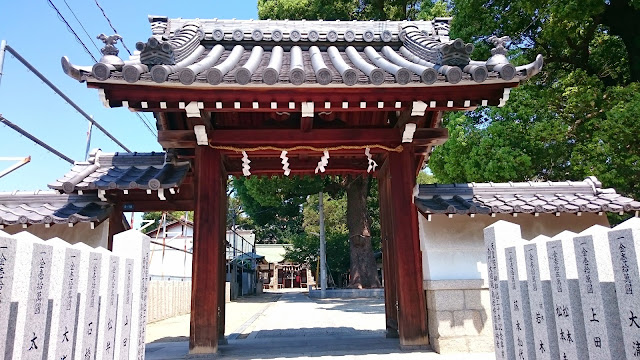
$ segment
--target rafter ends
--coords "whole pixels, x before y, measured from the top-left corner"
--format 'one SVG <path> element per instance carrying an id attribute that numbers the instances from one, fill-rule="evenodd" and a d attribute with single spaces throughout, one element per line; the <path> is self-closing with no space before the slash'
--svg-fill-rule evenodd
<path id="1" fill-rule="evenodd" d="M 147 189 L 146 192 L 148 195 L 151 195 L 152 192 L 151 189 Z"/>
<path id="2" fill-rule="evenodd" d="M 423 117 L 427 108 L 427 104 L 425 102 L 421 101 L 414 101 L 413 104 L 412 109 L 411 116 L 416 116 Z"/>
<path id="3" fill-rule="evenodd" d="M 402 142 L 405 143 L 409 143 L 413 141 L 413 137 L 416 130 L 416 124 L 414 123 L 406 123 L 404 131 L 402 137 Z"/>
<path id="4" fill-rule="evenodd" d="M 487 106 L 488 104 L 488 100 L 485 99 L 481 101 L 481 106 Z"/>
<path id="5" fill-rule="evenodd" d="M 449 100 L 447 103 L 447 107 L 453 107 L 454 103 L 452 100 Z"/>
<path id="6" fill-rule="evenodd" d="M 123 192 L 124 195 L 128 195 L 129 193 L 130 192 L 126 189 L 124 189 Z"/>
<path id="7" fill-rule="evenodd" d="M 362 101 L 361 103 L 360 101 L 360 107 L 361 109 L 365 109 L 367 107 L 366 102 Z"/>
<path id="8" fill-rule="evenodd" d="M 343 109 L 347 109 L 348 107 L 348 102 L 344 101 L 346 102 L 342 102 L 342 107 Z"/>
<path id="9" fill-rule="evenodd" d="M 239 102 L 234 102 L 234 109 L 240 109 L 241 107 L 241 103 Z"/>
<path id="10" fill-rule="evenodd" d="M 509 99 L 511 88 L 505 88 L 503 93 L 503 97 L 500 100 L 500 104 L 499 102 L 498 107 L 503 107 Z"/>
<path id="11" fill-rule="evenodd" d="M 430 105 L 428 105 L 432 108 L 435 108 L 437 106 L 437 102 L 435 101 L 430 101 Z"/>
<path id="12" fill-rule="evenodd" d="M 169 188 L 169 192 L 173 195 L 177 194 L 176 193 L 175 188 L 171 187 L 173 188 Z"/>
<path id="13" fill-rule="evenodd" d="M 464 104 L 463 106 L 465 107 L 469 107 L 471 104 L 470 100 L 466 100 L 465 99 Z"/>
<path id="14" fill-rule="evenodd" d="M 159 190 L 158 188 L 158 198 L 163 201 L 167 200 L 166 199 L 164 192 L 164 188 L 160 188 Z"/>
<path id="15" fill-rule="evenodd" d="M 104 89 L 98 89 L 98 94 L 100 99 L 102 103 L 106 108 L 110 108 L 109 100 L 106 97 L 106 95 Z"/>
<path id="16" fill-rule="evenodd" d="M 205 125 L 195 125 L 194 128 L 194 132 L 196 136 L 196 143 L 199 145 L 208 145 L 208 137 Z"/>
<path id="17" fill-rule="evenodd" d="M 273 110 L 277 109 L 278 105 L 277 106 L 277 102 L 271 102 L 270 107 L 271 105 L 271 109 L 275 109 Z"/>
<path id="18" fill-rule="evenodd" d="M 314 116 L 314 103 L 312 102 L 302 102 L 301 105 L 302 113 L 302 117 L 308 117 L 313 118 Z"/>
<path id="19" fill-rule="evenodd" d="M 259 109 L 259 103 L 257 102 L 253 102 L 252 105 L 253 109 Z"/>
<path id="20" fill-rule="evenodd" d="M 325 109 L 327 109 L 331 108 L 331 102 L 325 102 L 324 105 Z"/>
<path id="21" fill-rule="evenodd" d="M 188 118 L 201 118 L 202 116 L 198 107 L 198 106 L 197 102 L 193 101 L 192 101 L 185 107 L 186 113 Z"/>
<path id="22" fill-rule="evenodd" d="M 200 110 L 204 109 L 204 102 L 197 102 L 198 109 L 202 109 Z"/>
<path id="23" fill-rule="evenodd" d="M 395 106 L 396 109 L 400 109 L 402 105 L 401 102 L 397 102 L 396 101 Z"/>
<path id="24" fill-rule="evenodd" d="M 295 102 L 289 102 L 289 109 L 293 110 L 294 108 L 295 110 Z"/>
<path id="25" fill-rule="evenodd" d="M 383 108 L 384 106 L 384 102 L 378 102 L 378 105 L 377 105 L 379 109 Z"/>
<path id="26" fill-rule="evenodd" d="M 166 102 L 160 102 L 160 108 L 163 109 L 167 109 L 167 105 Z"/>
<path id="27" fill-rule="evenodd" d="M 179 109 L 185 109 L 185 102 L 179 102 Z"/>
<path id="28" fill-rule="evenodd" d="M 98 192 L 98 196 L 102 201 L 106 202 L 107 200 L 105 196 L 106 191 L 104 190 L 100 190 L 99 188 Z"/>
<path id="29" fill-rule="evenodd" d="M 127 101 L 122 101 L 122 107 L 129 108 L 129 102 Z"/>
<path id="30" fill-rule="evenodd" d="M 141 108 L 145 108 L 144 109 L 148 108 L 148 103 L 144 101 L 142 102 L 141 103 Z"/>
<path id="31" fill-rule="evenodd" d="M 217 102 L 215 103 L 216 109 L 222 109 L 223 105 L 222 107 L 222 102 Z"/>

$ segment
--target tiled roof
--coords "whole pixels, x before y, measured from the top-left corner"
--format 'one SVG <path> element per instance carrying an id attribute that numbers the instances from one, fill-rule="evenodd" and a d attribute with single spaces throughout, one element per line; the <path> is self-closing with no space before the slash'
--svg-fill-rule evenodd
<path id="1" fill-rule="evenodd" d="M 106 219 L 111 211 L 111 205 L 101 201 L 94 195 L 60 194 L 56 191 L 37 191 L 33 192 L 22 192 L 0 193 L 0 225 L 5 226 L 27 224 L 49 224 L 91 222 L 101 222 Z"/>
<path id="2" fill-rule="evenodd" d="M 104 153 L 98 150 L 92 153 L 88 161 L 75 163 L 71 170 L 61 178 L 47 186 L 52 189 L 72 193 L 77 191 L 118 189 L 127 190 L 139 189 L 148 190 L 154 190 L 178 187 L 184 179 L 189 169 L 189 162 L 167 162 L 165 152 L 155 153 Z"/>
<path id="3" fill-rule="evenodd" d="M 628 212 L 640 210 L 640 202 L 616 193 L 615 189 L 601 189 L 602 184 L 594 177 L 590 177 L 580 182 L 533 182 L 511 183 L 477 183 L 444 185 L 440 184 L 420 185 L 418 195 L 415 199 L 415 204 L 423 214 L 469 214 L 514 213 L 566 213 L 589 212 Z"/>
<path id="4" fill-rule="evenodd" d="M 158 16 L 149 16 L 153 34 L 148 40 L 136 43 L 137 51 L 126 62 L 117 57 L 116 36 L 104 37 L 105 46 L 101 60 L 92 66 L 78 66 L 71 64 L 66 57 L 62 59 L 63 70 L 69 75 L 81 81 L 152 84 L 164 83 L 170 86 L 261 85 L 329 85 L 333 86 L 354 85 L 426 85 L 450 83 L 517 82 L 534 75 L 542 69 L 543 61 L 540 55 L 530 64 L 516 67 L 509 63 L 504 46 L 508 38 L 491 38 L 494 44 L 493 55 L 489 60 L 473 61 L 469 57 L 474 45 L 461 40 L 449 38 L 449 18 L 437 18 L 433 21 L 304 21 L 170 19 Z"/>

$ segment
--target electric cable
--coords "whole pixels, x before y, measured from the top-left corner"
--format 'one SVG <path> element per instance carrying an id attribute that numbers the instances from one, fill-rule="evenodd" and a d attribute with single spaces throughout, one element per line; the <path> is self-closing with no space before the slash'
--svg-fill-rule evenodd
<path id="1" fill-rule="evenodd" d="M 85 44 L 76 33 L 68 22 L 60 12 L 57 7 L 53 4 L 51 0 L 47 0 L 50 6 L 51 7 L 55 10 L 60 20 L 64 22 L 67 27 L 67 28 L 75 37 L 78 42 L 82 45 L 84 49 L 91 57 L 94 61 L 95 62 L 99 62 L 89 50 Z"/>

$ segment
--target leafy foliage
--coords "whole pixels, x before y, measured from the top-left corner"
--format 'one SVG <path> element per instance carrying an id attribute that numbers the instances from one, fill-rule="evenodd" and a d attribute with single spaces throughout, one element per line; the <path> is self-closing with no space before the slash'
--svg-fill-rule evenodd
<path id="1" fill-rule="evenodd" d="M 450 132 L 450 139 L 431 154 L 430 167 L 440 182 L 552 180 L 583 180 L 586 176 L 595 175 L 607 186 L 614 186 L 620 193 L 640 198 L 640 154 L 634 134 L 640 133 L 640 124 L 633 119 L 640 105 L 638 87 L 640 58 L 636 39 L 640 26 L 626 17 L 630 14 L 640 15 L 637 1 L 611 0 L 587 0 L 560 2 L 545 0 L 486 1 L 474 0 L 458 0 L 454 2 L 452 36 L 476 40 L 477 46 L 473 58 L 487 58 L 489 48 L 484 41 L 490 35 L 510 35 L 513 40 L 509 55 L 513 63 L 520 64 L 531 61 L 538 52 L 545 56 L 545 70 L 512 92 L 506 107 L 500 108 L 480 109 L 472 112 L 447 114 L 444 123 Z"/>

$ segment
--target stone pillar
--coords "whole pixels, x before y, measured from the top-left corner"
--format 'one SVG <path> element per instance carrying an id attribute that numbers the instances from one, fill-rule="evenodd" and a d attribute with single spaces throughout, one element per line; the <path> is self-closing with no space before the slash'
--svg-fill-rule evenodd
<path id="1" fill-rule="evenodd" d="M 640 358 L 640 263 L 638 257 L 640 253 L 640 218 L 631 218 L 613 229 L 608 235 L 616 289 L 620 320 L 622 327 L 623 341 L 622 345 L 626 353 L 627 359 Z"/>

